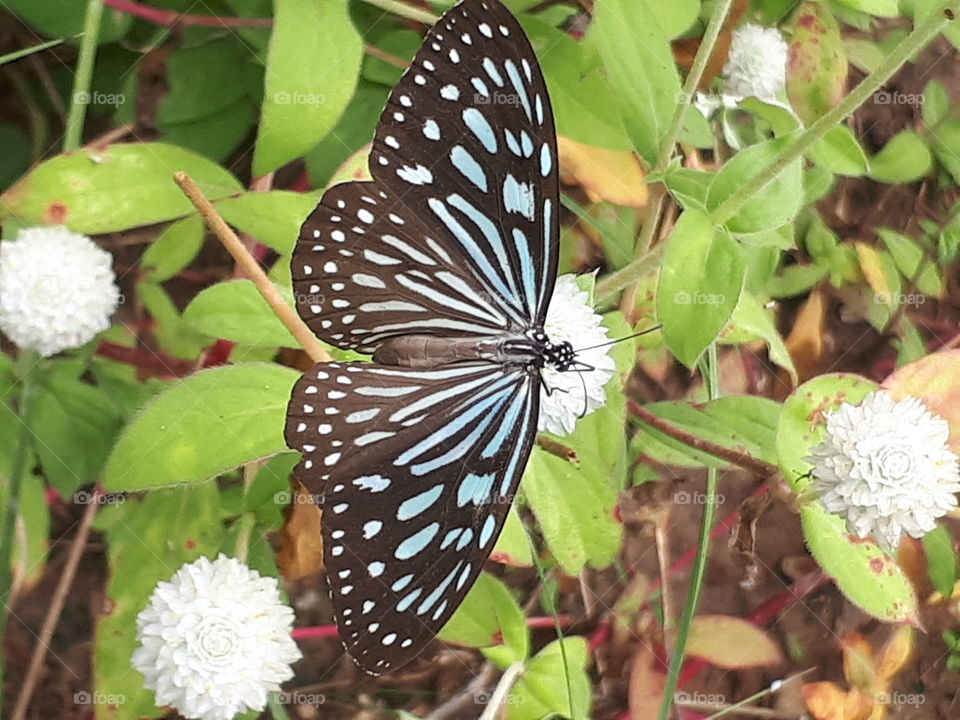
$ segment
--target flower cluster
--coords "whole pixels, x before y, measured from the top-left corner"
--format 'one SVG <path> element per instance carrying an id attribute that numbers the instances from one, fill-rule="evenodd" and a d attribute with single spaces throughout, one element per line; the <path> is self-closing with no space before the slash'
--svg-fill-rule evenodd
<path id="1" fill-rule="evenodd" d="M 723 71 L 726 93 L 740 98 L 754 96 L 765 101 L 777 101 L 784 92 L 788 51 L 788 46 L 777 28 L 766 28 L 755 24 L 747 23 L 734 30 L 727 63 Z"/>
<path id="2" fill-rule="evenodd" d="M 281 601 L 277 580 L 261 576 L 236 559 L 220 555 L 214 562 L 204 557 L 182 567 L 170 581 L 159 583 L 151 597 L 150 605 L 137 616 L 138 637 L 141 644 L 133 654 L 133 665 L 145 677 L 145 686 L 155 692 L 157 704 L 172 706 L 186 717 L 202 720 L 228 720 L 249 709 L 263 710 L 268 692 L 279 691 L 281 682 L 293 677 L 290 665 L 302 656 L 291 637 L 293 611 Z"/>
<path id="3" fill-rule="evenodd" d="M 607 330 L 602 326 L 602 317 L 588 304 L 588 294 L 579 288 L 573 275 L 563 275 L 557 279 L 543 328 L 553 343 L 568 341 L 578 351 L 576 359 L 584 369 L 563 371 L 550 367 L 543 368 L 538 429 L 562 435 L 572 432 L 578 419 L 603 406 L 606 401 L 605 386 L 614 373 L 615 363 L 608 353 L 610 347 L 594 347 L 608 342 Z"/>
<path id="4" fill-rule="evenodd" d="M 844 404 L 826 416 L 826 435 L 805 460 L 813 465 L 814 487 L 827 511 L 845 516 L 851 532 L 862 538 L 873 536 L 884 547 L 896 549 L 903 534 L 918 538 L 935 528 L 935 520 L 957 507 L 956 493 L 960 492 L 960 469 L 957 456 L 948 447 L 949 427 L 945 420 L 930 413 L 920 399 L 909 397 L 897 402 L 885 391 L 869 393 L 860 405 Z"/>
<path id="5" fill-rule="evenodd" d="M 24 229 L 19 234 L 17 240 L 0 242 L 0 329 L 21 349 L 35 350 L 44 357 L 85 344 L 109 326 L 109 319 L 117 306 L 119 294 L 111 267 L 112 256 L 100 248 L 88 237 L 58 226 Z"/>

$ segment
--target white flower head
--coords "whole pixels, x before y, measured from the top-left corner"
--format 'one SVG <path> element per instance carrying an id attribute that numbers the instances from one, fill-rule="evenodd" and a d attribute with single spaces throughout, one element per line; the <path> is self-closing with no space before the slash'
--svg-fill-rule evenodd
<path id="1" fill-rule="evenodd" d="M 88 236 L 72 232 L 63 226 L 30 228 L 21 231 L 16 240 L 0 242 L 0 328 L 19 348 L 34 350 L 46 357 L 66 349 L 80 347 L 109 326 L 109 319 L 118 304 L 119 291 L 114 281 L 111 254 L 99 248 Z"/>
<path id="2" fill-rule="evenodd" d="M 754 96 L 765 101 L 776 101 L 784 91 L 785 87 L 788 46 L 777 28 L 765 28 L 759 25 L 747 23 L 737 28 L 733 33 L 728 59 L 723 71 L 726 92 L 739 98 Z"/>
<path id="3" fill-rule="evenodd" d="M 591 369 L 561 371 L 548 366 L 541 371 L 542 380 L 538 429 L 562 435 L 571 433 L 579 418 L 604 406 L 606 401 L 605 386 L 615 371 L 615 363 L 608 353 L 609 347 L 593 347 L 608 342 L 607 330 L 602 325 L 602 318 L 588 303 L 589 295 L 578 287 L 574 275 L 569 274 L 558 277 L 544 323 L 544 330 L 553 343 L 570 342 L 575 351 L 588 348 L 577 353 L 576 360 Z"/>
<path id="4" fill-rule="evenodd" d="M 872 536 L 884 547 L 896 549 L 903 534 L 918 538 L 935 528 L 935 520 L 958 506 L 956 493 L 960 492 L 960 470 L 957 457 L 947 445 L 950 431 L 947 421 L 930 413 L 919 399 L 910 396 L 896 403 L 889 394 L 882 390 L 870 393 L 858 407 L 845 403 L 826 416 L 826 435 L 805 460 L 813 465 L 813 487 L 828 511 L 845 516 L 850 531 L 862 538 Z"/>
<path id="5" fill-rule="evenodd" d="M 293 611 L 282 603 L 277 581 L 270 577 L 263 577 L 238 560 L 221 555 L 214 561 L 203 557 L 180 568 L 170 581 L 159 583 L 151 596 L 150 605 L 137 616 L 138 638 L 141 644 L 133 654 L 133 666 L 145 676 L 145 687 L 154 691 L 158 706 L 172 706 L 187 718 L 202 720 L 229 720 L 248 709 L 263 710 L 268 692 L 280 690 L 280 683 L 292 677 L 291 664 L 302 656 L 291 636 Z"/>

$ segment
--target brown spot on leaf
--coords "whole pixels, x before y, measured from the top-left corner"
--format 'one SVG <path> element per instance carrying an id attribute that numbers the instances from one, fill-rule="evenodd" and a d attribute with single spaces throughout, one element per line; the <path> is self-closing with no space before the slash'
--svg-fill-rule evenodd
<path id="1" fill-rule="evenodd" d="M 47 210 L 46 217 L 47 221 L 51 224 L 65 224 L 68 216 L 68 208 L 63 203 L 51 203 Z"/>
<path id="2" fill-rule="evenodd" d="M 879 574 L 884 571 L 887 565 L 883 559 L 884 558 L 875 557 L 871 559 L 869 564 L 872 572 Z"/>
<path id="3" fill-rule="evenodd" d="M 187 539 L 185 545 L 188 550 L 194 550 L 197 546 L 197 544 L 195 540 L 191 539 Z"/>

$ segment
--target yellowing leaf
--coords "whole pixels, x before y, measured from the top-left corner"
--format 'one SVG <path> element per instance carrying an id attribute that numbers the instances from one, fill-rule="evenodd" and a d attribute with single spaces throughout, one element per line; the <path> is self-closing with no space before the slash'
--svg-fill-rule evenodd
<path id="1" fill-rule="evenodd" d="M 845 709 L 846 693 L 839 687 L 833 683 L 828 682 L 809 683 L 802 687 L 802 693 L 808 708 L 817 720 L 846 720 Z"/>
<path id="2" fill-rule="evenodd" d="M 628 699 L 629 711 L 631 720 L 643 720 L 656 717 L 661 703 L 665 684 L 665 675 L 661 669 L 661 665 L 647 643 L 637 643 L 630 673 L 628 688 Z"/>
<path id="3" fill-rule="evenodd" d="M 868 689 L 874 685 L 874 657 L 873 650 L 866 638 L 862 634 L 854 632 L 843 638 L 841 642 L 843 657 L 844 675 L 849 683 L 856 687 Z"/>
<path id="4" fill-rule="evenodd" d="M 764 667 L 778 664 L 782 659 L 778 645 L 759 628 L 745 620 L 738 618 L 720 615 L 702 615 L 694 618 L 687 645 L 688 654 L 700 657 L 719 667 L 731 669 L 739 669 L 753 667 Z"/>
<path id="5" fill-rule="evenodd" d="M 875 673 L 878 680 L 884 682 L 891 680 L 901 671 L 907 662 L 913 650 L 914 638 L 914 631 L 912 627 L 903 625 L 897 628 L 882 648 L 876 661 L 876 668 Z"/>
<path id="6" fill-rule="evenodd" d="M 813 290 L 801 309 L 785 342 L 786 347 L 793 361 L 796 374 L 800 382 L 805 382 L 816 375 L 824 352 L 824 329 L 825 307 L 822 293 L 818 290 Z"/>
<path id="7" fill-rule="evenodd" d="M 855 246 L 860 265 L 870 287 L 890 305 L 894 300 L 894 294 L 891 289 L 880 253 L 874 247 L 858 241 Z"/>
<path id="8" fill-rule="evenodd" d="M 292 501 L 287 510 L 285 522 L 279 533 L 280 545 L 276 558 L 283 577 L 289 581 L 297 580 L 314 574 L 323 567 L 322 540 L 321 530 L 322 524 L 322 512 L 314 503 L 309 493 L 302 487 L 298 487 L 292 494 Z"/>
<path id="9" fill-rule="evenodd" d="M 910 396 L 920 398 L 931 412 L 944 418 L 950 426 L 950 435 L 949 444 L 955 452 L 960 452 L 960 350 L 949 350 L 935 353 L 899 368 L 881 384 L 897 400 Z"/>
<path id="10" fill-rule="evenodd" d="M 618 205 L 640 208 L 645 207 L 648 200 L 648 189 L 644 180 L 644 174 L 640 161 L 634 153 L 629 151 L 616 151 L 586 145 L 559 135 L 558 144 L 561 171 L 565 182 L 580 184 L 593 202 L 604 200 Z"/>

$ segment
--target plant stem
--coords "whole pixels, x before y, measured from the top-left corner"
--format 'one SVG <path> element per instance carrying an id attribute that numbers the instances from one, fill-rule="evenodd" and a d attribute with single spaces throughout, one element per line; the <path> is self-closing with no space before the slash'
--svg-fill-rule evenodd
<path id="1" fill-rule="evenodd" d="M 12 62 L 21 58 L 44 50 L 59 45 L 65 41 L 62 39 L 56 39 L 27 48 L 25 48 L 0 56 L 0 66 Z"/>
<path id="2" fill-rule="evenodd" d="M 771 182 L 792 162 L 805 153 L 831 129 L 842 122 L 889 80 L 901 65 L 935 38 L 950 21 L 946 13 L 960 14 L 960 3 L 953 0 L 943 5 L 912 31 L 881 63 L 874 72 L 869 75 L 838 104 L 804 131 L 779 157 L 715 209 L 710 218 L 718 226 L 733 217 L 749 199 Z M 608 276 L 596 286 L 596 298 L 600 301 L 636 282 L 649 272 L 659 261 L 662 252 L 655 248 L 648 253 Z"/>
<path id="3" fill-rule="evenodd" d="M 67 118 L 63 149 L 66 153 L 81 147 L 86 110 L 90 100 L 90 89 L 103 9 L 103 0 L 88 0 L 83 35 L 80 47 L 70 106 Z"/>
<path id="4" fill-rule="evenodd" d="M 707 474 L 706 498 L 698 541 L 697 554 L 691 576 L 691 584 L 675 641 L 658 716 L 658 720 L 666 720 L 670 712 L 677 687 L 680 671 L 684 660 L 685 648 L 694 617 L 700 602 L 703 590 L 705 571 L 709 554 L 710 535 L 714 523 L 716 511 L 717 473 L 716 468 L 709 468 Z M 711 344 L 708 349 L 706 358 L 701 364 L 709 400 L 716 400 L 719 394 L 718 369 L 718 358 L 716 344 Z"/>
<path id="5" fill-rule="evenodd" d="M 405 18 L 428 25 L 432 25 L 438 20 L 438 16 L 423 10 L 417 9 L 397 0 L 365 0 L 363 1 L 386 12 L 390 12 Z"/>

